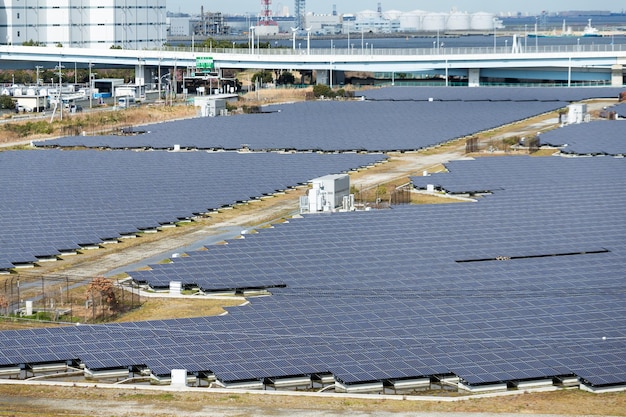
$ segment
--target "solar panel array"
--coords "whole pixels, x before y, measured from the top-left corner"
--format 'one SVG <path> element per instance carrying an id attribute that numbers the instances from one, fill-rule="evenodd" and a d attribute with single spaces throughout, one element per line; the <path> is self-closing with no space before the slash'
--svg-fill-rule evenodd
<path id="1" fill-rule="evenodd" d="M 584 155 L 626 155 L 626 137 L 624 133 L 626 125 L 623 121 L 614 121 L 600 120 L 587 123 L 573 124 L 567 125 L 559 129 L 548 131 L 542 134 L 540 140 L 542 145 L 550 145 L 559 147 L 562 153 Z"/>
<path id="2" fill-rule="evenodd" d="M 286 288 L 272 288 L 273 296 L 254 299 L 250 305 L 229 309 L 229 315 L 217 317 L 7 332 L 0 339 L 0 365 L 74 358 L 80 358 L 91 370 L 144 365 L 160 376 L 182 367 L 192 372 L 209 371 L 225 382 L 330 372 L 344 384 L 454 374 L 473 385 L 575 374 L 589 385 L 602 386 L 626 383 L 626 289 L 623 274 L 626 264 L 626 224 L 622 208 L 626 206 L 626 165 L 623 159 L 508 157 L 455 162 L 449 165 L 450 173 L 427 177 L 445 188 L 470 188 L 467 178 L 474 178 L 475 191 L 493 187 L 494 193 L 474 203 L 430 206 L 408 206 L 379 211 L 309 215 L 237 240 L 154 268 L 152 279 L 199 283 L 204 289 L 284 284 Z M 144 271 L 131 274 L 147 281 Z"/>
<path id="3" fill-rule="evenodd" d="M 610 107 L 609 106 L 609 110 L 614 111 L 615 111 L 617 115 L 621 118 L 626 118 L 626 102 L 623 102 Z"/>
<path id="4" fill-rule="evenodd" d="M 0 202 L 0 269 L 9 269 L 19 264 L 36 262 L 38 258 L 58 255 L 61 251 L 76 250 L 82 246 L 96 244 L 147 229 L 152 229 L 232 204 L 272 194 L 309 181 L 318 176 L 343 172 L 369 165 L 384 158 L 381 154 L 310 154 L 173 152 L 112 152 L 51 150 L 47 151 L 17 151 L 0 153 L 0 193 L 4 196 Z"/>
<path id="5" fill-rule="evenodd" d="M 386 88 L 368 90 L 360 93 L 368 100 L 417 101 L 426 101 L 430 99 L 437 101 L 561 101 L 565 102 L 580 101 L 595 98 L 618 98 L 623 89 L 616 87 L 571 87 L 566 88 L 560 87 L 446 87 L 388 87 Z"/>
<path id="6" fill-rule="evenodd" d="M 148 134 L 129 136 L 73 136 L 45 142 L 37 142 L 36 146 L 50 146 L 73 147 L 79 146 L 121 149 L 131 148 L 170 149 L 176 145 L 191 149 L 241 149 L 244 145 L 255 150 L 305 150 L 342 151 L 365 150 L 372 151 L 417 150 L 561 108 L 568 104 L 563 101 L 517 101 L 492 102 L 487 100 L 471 102 L 454 101 L 442 102 L 415 102 L 321 101 L 269 106 L 268 113 L 194 119 L 147 126 Z"/>

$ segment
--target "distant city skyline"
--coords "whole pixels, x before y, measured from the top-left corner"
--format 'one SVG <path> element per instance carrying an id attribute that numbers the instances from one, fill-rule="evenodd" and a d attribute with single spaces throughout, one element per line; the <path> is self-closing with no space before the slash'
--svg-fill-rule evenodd
<path id="1" fill-rule="evenodd" d="M 587 0 L 527 0 L 520 2 L 504 2 L 500 0 L 441 0 L 434 3 L 430 2 L 418 2 L 410 0 L 307 0 L 307 12 L 313 12 L 317 14 L 330 14 L 333 10 L 333 5 L 336 5 L 338 14 L 354 13 L 364 10 L 376 10 L 379 2 L 382 4 L 383 11 L 390 10 L 410 11 L 416 9 L 435 12 L 448 12 L 454 7 L 460 11 L 475 12 L 482 11 L 503 14 L 514 14 L 518 12 L 526 14 L 538 14 L 543 11 L 554 12 L 572 10 L 597 10 L 617 12 L 623 11 L 625 7 L 620 7 L 616 4 L 610 5 L 606 2 L 592 3 Z M 218 12 L 233 14 L 260 13 L 262 0 L 231 0 L 227 1 L 205 0 L 188 0 L 184 2 L 167 0 L 167 11 L 198 14 L 202 5 L 205 11 Z M 288 8 L 290 14 L 293 14 L 294 0 L 272 0 L 272 11 L 279 12 L 284 7 Z"/>

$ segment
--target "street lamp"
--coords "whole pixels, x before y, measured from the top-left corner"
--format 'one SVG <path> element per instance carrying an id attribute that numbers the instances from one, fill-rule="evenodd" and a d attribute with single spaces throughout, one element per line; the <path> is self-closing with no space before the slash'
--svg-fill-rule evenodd
<path id="1" fill-rule="evenodd" d="M 40 84 L 39 71 L 45 67 L 38 65 L 34 67 L 36 68 L 36 85 L 39 86 Z"/>
<path id="2" fill-rule="evenodd" d="M 90 110 L 92 108 L 93 92 L 93 82 L 92 75 L 93 77 L 92 71 L 93 63 L 89 62 L 88 66 L 89 68 L 89 106 Z"/>
<path id="3" fill-rule="evenodd" d="M 294 52 L 296 49 L 296 33 L 298 29 L 298 28 L 291 27 L 292 35 L 292 48 Z"/>
<path id="4" fill-rule="evenodd" d="M 254 44 L 254 32 L 255 28 L 254 26 L 250 26 L 251 40 L 251 53 L 254 54 L 255 47 Z"/>
<path id="5" fill-rule="evenodd" d="M 59 82 L 58 101 L 59 111 L 60 116 L 60 120 L 63 120 L 63 113 L 62 92 L 62 69 L 65 68 L 61 63 L 59 60 L 59 64 L 54 68 L 59 71 Z"/>
<path id="6" fill-rule="evenodd" d="M 307 55 L 311 54 L 310 53 L 310 38 L 312 27 L 308 27 L 310 28 L 306 28 L 307 34 Z"/>
<path id="7" fill-rule="evenodd" d="M 494 33 L 494 53 L 496 53 L 497 43 L 497 21 L 494 17 L 493 21 Z"/>

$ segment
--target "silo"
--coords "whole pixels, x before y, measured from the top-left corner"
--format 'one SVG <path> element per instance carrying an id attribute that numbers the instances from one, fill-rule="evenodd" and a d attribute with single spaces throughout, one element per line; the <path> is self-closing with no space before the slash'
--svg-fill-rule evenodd
<path id="1" fill-rule="evenodd" d="M 404 13 L 402 11 L 396 10 L 391 10 L 383 12 L 383 18 L 387 20 L 399 20 L 400 16 Z"/>
<path id="2" fill-rule="evenodd" d="M 456 31 L 466 31 L 470 29 L 470 25 L 471 19 L 470 15 L 466 12 L 453 11 L 448 15 L 446 27 L 447 30 Z"/>
<path id="3" fill-rule="evenodd" d="M 356 20 L 359 21 L 372 21 L 377 19 L 379 15 L 378 12 L 371 10 L 362 10 L 364 11 L 357 12 L 356 15 Z"/>
<path id="4" fill-rule="evenodd" d="M 416 10 L 404 13 L 400 17 L 400 31 L 418 31 L 422 30 L 422 21 L 423 17 L 428 13 L 421 10 Z"/>
<path id="5" fill-rule="evenodd" d="M 495 14 L 486 12 L 476 12 L 471 15 L 471 26 L 470 26 L 472 30 L 481 31 L 493 31 L 494 25 Z"/>
<path id="6" fill-rule="evenodd" d="M 425 31 L 445 31 L 446 26 L 447 14 L 445 13 L 429 13 L 424 16 L 422 23 L 422 29 Z"/>

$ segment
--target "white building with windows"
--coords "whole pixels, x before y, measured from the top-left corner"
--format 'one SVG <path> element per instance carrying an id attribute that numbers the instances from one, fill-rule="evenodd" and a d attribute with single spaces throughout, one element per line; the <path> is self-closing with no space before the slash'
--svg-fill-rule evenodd
<path id="1" fill-rule="evenodd" d="M 71 47 L 102 48 L 120 47 L 124 49 L 143 49 L 160 47 L 166 40 L 166 0 L 2 0 L 0 4 L 0 44 L 19 45 L 32 41 L 45 46 L 61 45 Z"/>

